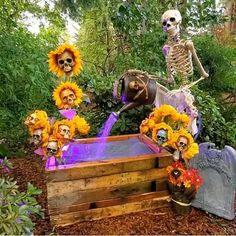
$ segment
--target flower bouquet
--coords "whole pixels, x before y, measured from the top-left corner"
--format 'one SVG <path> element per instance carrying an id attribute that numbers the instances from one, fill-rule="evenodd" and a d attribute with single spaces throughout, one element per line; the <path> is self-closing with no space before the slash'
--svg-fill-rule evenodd
<path id="1" fill-rule="evenodd" d="M 193 169 L 185 169 L 182 163 L 177 161 L 178 162 L 171 163 L 173 164 L 167 167 L 168 177 L 168 186 L 171 196 L 172 205 L 174 213 L 178 215 L 184 215 L 189 213 L 191 208 L 191 202 L 194 198 L 197 191 L 203 182 L 202 178 L 199 174 L 197 170 Z"/>

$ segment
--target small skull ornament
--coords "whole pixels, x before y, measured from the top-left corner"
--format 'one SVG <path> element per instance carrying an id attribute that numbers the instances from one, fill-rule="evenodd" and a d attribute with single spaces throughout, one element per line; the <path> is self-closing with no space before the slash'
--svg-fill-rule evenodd
<path id="1" fill-rule="evenodd" d="M 42 139 L 42 131 L 43 133 L 42 129 L 37 129 L 33 132 L 32 139 L 34 145 L 39 145 L 41 143 Z"/>
<path id="2" fill-rule="evenodd" d="M 181 151 L 179 152 L 184 151 L 185 151 L 188 145 L 188 141 L 187 138 L 183 137 L 180 137 L 177 142 L 176 145 L 178 149 L 178 151 Z"/>
<path id="3" fill-rule="evenodd" d="M 73 107 L 74 102 L 76 99 L 75 93 L 70 89 L 65 89 L 60 93 L 60 97 L 65 106 L 65 107 L 69 108 Z"/>
<path id="4" fill-rule="evenodd" d="M 24 123 L 26 124 L 24 125 L 31 126 L 29 125 L 34 125 L 38 120 L 36 113 L 33 113 L 29 115 L 26 119 Z"/>
<path id="5" fill-rule="evenodd" d="M 47 155 L 48 157 L 53 156 L 57 153 L 58 149 L 58 143 L 55 141 L 49 141 L 47 147 Z"/>
<path id="6" fill-rule="evenodd" d="M 163 30 L 169 34 L 175 36 L 180 30 L 180 26 L 182 19 L 180 12 L 177 10 L 168 10 L 162 15 L 161 19 L 163 27 Z"/>
<path id="7" fill-rule="evenodd" d="M 58 55 L 58 64 L 59 66 L 66 74 L 72 72 L 74 64 L 75 64 L 74 62 L 73 55 L 72 53 L 68 51 L 64 51 L 59 57 Z"/>
<path id="8" fill-rule="evenodd" d="M 70 138 L 70 128 L 66 125 L 60 125 L 59 128 L 59 132 L 62 137 L 66 139 Z"/>
<path id="9" fill-rule="evenodd" d="M 157 142 L 159 146 L 163 146 L 161 145 L 166 142 L 168 139 L 167 135 L 167 131 L 163 129 L 159 129 L 161 130 L 158 130 L 157 135 Z"/>
<path id="10" fill-rule="evenodd" d="M 131 81 L 129 84 L 129 88 L 135 90 L 140 90 L 144 88 L 144 85 L 140 83 L 137 81 Z"/>

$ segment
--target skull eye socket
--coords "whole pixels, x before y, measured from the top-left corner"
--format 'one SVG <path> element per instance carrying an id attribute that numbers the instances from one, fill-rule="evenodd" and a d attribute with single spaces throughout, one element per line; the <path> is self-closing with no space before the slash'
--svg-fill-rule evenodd
<path id="1" fill-rule="evenodd" d="M 162 26 L 166 26 L 167 22 L 165 21 L 162 23 L 164 25 Z"/>
<path id="2" fill-rule="evenodd" d="M 40 138 L 40 135 L 33 135 L 33 138 L 38 139 Z"/>
<path id="3" fill-rule="evenodd" d="M 57 62 L 61 65 L 65 64 L 64 63 L 64 60 L 60 60 Z"/>
<path id="4" fill-rule="evenodd" d="M 55 149 L 47 148 L 47 152 L 52 153 L 56 153 L 57 150 Z"/>
<path id="5" fill-rule="evenodd" d="M 72 59 L 70 58 L 68 58 L 65 60 L 69 63 L 73 62 L 72 61 Z"/>
<path id="6" fill-rule="evenodd" d="M 157 138 L 164 141 L 165 139 L 165 137 L 157 135 Z"/>
<path id="7" fill-rule="evenodd" d="M 171 22 L 175 22 L 176 18 L 175 20 L 175 17 L 171 17 L 170 20 Z"/>
<path id="8" fill-rule="evenodd" d="M 184 147 L 188 145 L 187 144 L 182 142 L 179 143 L 179 144 Z"/>

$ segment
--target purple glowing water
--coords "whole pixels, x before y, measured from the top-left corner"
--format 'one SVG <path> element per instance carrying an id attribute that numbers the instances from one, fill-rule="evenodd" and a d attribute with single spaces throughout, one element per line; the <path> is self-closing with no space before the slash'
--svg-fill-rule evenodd
<path id="1" fill-rule="evenodd" d="M 108 137 L 112 128 L 117 121 L 118 119 L 118 115 L 114 112 L 112 112 L 109 116 L 105 123 L 103 125 L 99 133 L 98 133 L 97 137 L 100 137 L 99 148 L 97 150 L 95 157 L 96 160 L 100 158 L 102 158 L 103 154 L 105 150 L 106 142 L 106 137 Z"/>

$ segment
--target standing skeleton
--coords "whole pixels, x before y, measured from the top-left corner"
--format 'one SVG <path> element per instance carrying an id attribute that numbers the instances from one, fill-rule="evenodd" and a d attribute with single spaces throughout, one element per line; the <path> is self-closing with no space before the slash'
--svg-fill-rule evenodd
<path id="1" fill-rule="evenodd" d="M 161 19 L 164 31 L 168 33 L 168 38 L 163 48 L 163 53 L 166 59 L 168 78 L 168 82 L 174 82 L 174 76 L 179 75 L 182 81 L 182 85 L 187 85 L 188 81 L 187 77 L 193 73 L 192 57 L 193 58 L 201 74 L 201 78 L 197 82 L 209 76 L 205 71 L 201 64 L 201 63 L 197 55 L 192 41 L 180 39 L 180 26 L 182 19 L 180 12 L 177 10 L 168 10 L 163 14 Z"/>

